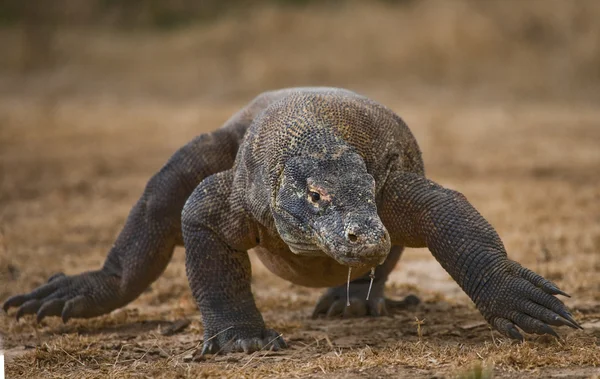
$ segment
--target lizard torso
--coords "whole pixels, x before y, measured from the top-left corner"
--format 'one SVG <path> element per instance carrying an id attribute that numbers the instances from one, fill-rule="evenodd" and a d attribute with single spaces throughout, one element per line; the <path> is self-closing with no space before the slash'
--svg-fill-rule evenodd
<path id="1" fill-rule="evenodd" d="M 302 154 L 317 159 L 332 159 L 348 150 L 358 153 L 365 163 L 367 172 L 374 177 L 376 185 L 376 198 L 379 202 L 381 190 L 390 171 L 399 168 L 420 174 L 424 171 L 419 148 L 409 129 L 400 118 L 387 108 L 371 100 L 349 91 L 332 88 L 300 88 L 265 93 L 240 114 L 253 119 L 246 133 L 232 169 L 235 177 L 232 188 L 232 209 L 246 213 L 258 243 L 253 250 L 266 267 L 272 272 L 282 278 L 297 284 L 313 287 L 334 286 L 346 282 L 349 268 L 326 256 L 306 256 L 293 253 L 275 228 L 271 207 L 278 207 L 275 201 L 282 168 L 286 160 Z M 352 271 L 352 278 L 357 278 L 368 272 L 369 268 L 362 267 Z M 319 125 L 319 130 L 315 131 L 314 125 Z"/>

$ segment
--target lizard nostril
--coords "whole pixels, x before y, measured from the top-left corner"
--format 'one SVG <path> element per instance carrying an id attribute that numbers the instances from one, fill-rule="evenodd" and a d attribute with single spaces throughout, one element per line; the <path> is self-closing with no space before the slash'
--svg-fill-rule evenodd
<path id="1" fill-rule="evenodd" d="M 355 234 L 351 233 L 349 233 L 348 232 L 347 237 L 351 242 L 355 242 L 359 239 L 358 238 Z"/>

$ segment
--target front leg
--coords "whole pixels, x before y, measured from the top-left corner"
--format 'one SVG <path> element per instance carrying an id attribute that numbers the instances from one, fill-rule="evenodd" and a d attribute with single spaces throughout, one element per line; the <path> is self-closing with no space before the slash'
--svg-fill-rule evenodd
<path id="1" fill-rule="evenodd" d="M 241 351 L 249 353 L 265 348 L 277 350 L 286 347 L 284 340 L 275 330 L 267 329 L 261 315 L 256 306 L 251 290 L 251 267 L 246 249 L 251 247 L 251 236 L 242 212 L 236 212 L 230 205 L 229 196 L 232 177 L 230 171 L 211 176 L 197 188 L 185 205 L 182 217 L 182 227 L 184 243 L 186 250 L 186 271 L 191 289 L 201 312 L 204 329 L 204 342 L 202 354 L 211 354 Z"/>
<path id="2" fill-rule="evenodd" d="M 141 197 L 132 209 L 123 228 L 110 251 L 102 269 L 71 275 L 60 274 L 52 276 L 48 282 L 29 293 L 16 295 L 8 299 L 3 306 L 5 311 L 12 307 L 19 307 L 16 313 L 17 319 L 24 315 L 35 314 L 38 322 L 49 316 L 61 316 L 65 323 L 72 318 L 88 318 L 105 314 L 134 300 L 163 272 L 171 257 L 175 246 L 182 244 L 181 229 L 181 213 L 185 202 L 196 186 L 206 177 L 216 172 L 226 170 L 232 166 L 239 143 L 239 131 L 246 127 L 242 124 L 234 124 L 230 127 L 197 137 L 177 151 L 160 170 L 149 180 Z"/>
<path id="3" fill-rule="evenodd" d="M 580 328 L 562 302 L 553 295 L 565 294 L 549 281 L 508 258 L 501 240 L 493 228 L 472 206 L 462 194 L 444 188 L 420 175 L 399 172 L 392 175 L 385 186 L 382 204 L 382 219 L 393 241 L 400 240 L 412 247 L 428 247 L 438 261 L 470 297 L 488 322 L 503 334 L 512 338 L 522 340 L 522 336 L 515 325 L 528 333 L 557 335 L 549 325 Z"/>
<path id="4" fill-rule="evenodd" d="M 393 246 L 391 250 L 383 264 L 376 267 L 374 278 L 371 287 L 371 282 L 370 273 L 354 280 L 350 284 L 350 292 L 348 297 L 346 284 L 329 288 L 318 301 L 311 317 L 315 318 L 320 316 L 333 317 L 341 316 L 348 317 L 375 316 L 385 316 L 389 314 L 388 308 L 402 308 L 417 304 L 421 301 L 415 296 L 411 294 L 402 300 L 398 301 L 384 298 L 385 284 L 389 275 L 396 265 L 403 251 L 403 246 Z M 347 296 L 350 301 L 350 306 L 347 306 Z"/>

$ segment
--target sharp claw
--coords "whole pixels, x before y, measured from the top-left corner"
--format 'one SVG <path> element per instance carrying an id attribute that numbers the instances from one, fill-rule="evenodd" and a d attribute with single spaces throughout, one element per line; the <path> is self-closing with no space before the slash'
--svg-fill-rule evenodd
<path id="1" fill-rule="evenodd" d="M 261 350 L 261 344 L 265 349 L 269 347 L 265 344 L 263 344 L 261 340 L 258 338 L 251 338 L 253 339 L 245 340 L 241 341 L 241 346 L 243 350 L 246 354 L 249 354 L 253 352 Z"/>
<path id="2" fill-rule="evenodd" d="M 510 337 L 510 338 L 518 340 L 522 343 L 524 339 L 520 332 L 512 325 L 511 325 L 507 327 L 507 331 Z"/>
<path id="3" fill-rule="evenodd" d="M 60 299 L 55 299 L 47 302 L 42 305 L 37 312 L 36 320 L 39 324 L 46 316 L 57 316 L 61 314 L 64 307 L 64 300 Z"/>
<path id="4" fill-rule="evenodd" d="M 577 328 L 583 330 L 583 328 L 573 317 L 568 311 L 567 314 L 568 317 L 564 317 L 573 324 Z"/>
<path id="5" fill-rule="evenodd" d="M 277 344 L 280 349 L 284 349 L 288 347 L 287 343 L 286 343 L 285 339 L 282 338 L 284 337 L 278 336 L 278 339 L 276 340 Z"/>
<path id="6" fill-rule="evenodd" d="M 543 324 L 543 325 L 540 329 L 541 334 L 549 334 L 553 336 L 558 339 L 560 339 L 559 335 L 549 326 L 545 324 Z"/>
<path id="7" fill-rule="evenodd" d="M 228 352 L 243 352 L 247 354 L 263 350 L 268 350 L 277 351 L 287 347 L 287 344 L 280 334 L 271 329 L 265 329 L 260 337 L 238 337 L 233 334 L 227 335 L 214 336 L 210 338 L 205 338 L 199 355 L 202 356 L 209 354 L 218 354 Z"/>
<path id="8" fill-rule="evenodd" d="M 39 309 L 42 304 L 41 301 L 37 300 L 33 299 L 35 300 L 30 300 L 24 303 L 18 310 L 16 316 L 17 321 L 23 316 L 29 314 L 36 313 Z"/>
<path id="9" fill-rule="evenodd" d="M 528 269 L 523 267 L 517 263 L 515 263 L 520 276 L 524 278 L 533 284 L 537 287 L 542 289 L 545 292 L 553 295 L 557 295 L 559 294 L 567 297 L 571 296 L 561 290 L 553 283 L 532 271 Z"/>
<path id="10" fill-rule="evenodd" d="M 245 341 L 244 340 L 241 344 L 242 349 L 245 354 L 249 354 L 255 350 L 253 350 L 251 348 L 251 346 L 249 342 Z"/>
<path id="11" fill-rule="evenodd" d="M 555 311 L 557 313 L 565 319 L 565 321 L 566 321 L 570 322 L 565 324 L 569 326 L 576 329 L 583 329 L 578 323 L 578 322 L 574 320 L 573 316 L 567 311 L 563 309 L 559 309 L 561 310 Z"/>
<path id="12" fill-rule="evenodd" d="M 287 347 L 286 341 L 282 338 L 282 335 L 273 330 L 268 330 L 265 336 L 262 340 L 263 348 L 269 350 L 278 351 Z"/>
<path id="13" fill-rule="evenodd" d="M 202 345 L 204 346 L 203 347 L 200 355 L 203 356 L 208 354 L 212 354 L 212 344 L 206 343 Z"/>
<path id="14" fill-rule="evenodd" d="M 67 308 L 65 307 L 62 312 L 61 315 L 61 317 L 63 324 L 66 324 L 69 320 L 71 317 L 71 315 L 69 313 Z"/>
<path id="15" fill-rule="evenodd" d="M 17 295 L 11 297 L 4 302 L 3 307 L 4 312 L 8 312 L 8 309 L 15 306 L 19 306 L 23 304 L 27 299 L 25 295 Z"/>
<path id="16" fill-rule="evenodd" d="M 555 285 L 549 284 L 545 286 L 544 289 L 548 293 L 554 295 L 561 295 L 570 298 L 571 296 L 558 288 Z"/>
<path id="17" fill-rule="evenodd" d="M 555 319 L 564 325 L 568 326 L 575 329 L 582 329 L 580 325 L 564 318 L 565 317 L 558 316 L 557 315 Z"/>
<path id="18" fill-rule="evenodd" d="M 45 312 L 40 312 L 39 309 L 36 315 L 36 323 L 39 324 L 41 323 L 46 316 Z"/>

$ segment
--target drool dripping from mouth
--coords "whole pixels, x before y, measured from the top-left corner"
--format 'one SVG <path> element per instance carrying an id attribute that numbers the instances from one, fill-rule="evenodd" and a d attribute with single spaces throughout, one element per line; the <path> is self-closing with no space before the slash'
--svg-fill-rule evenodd
<path id="1" fill-rule="evenodd" d="M 350 285 L 351 273 L 352 269 L 350 266 L 349 268 L 347 282 L 347 301 L 346 305 L 347 307 L 350 306 L 350 298 L 349 291 Z"/>
<path id="2" fill-rule="evenodd" d="M 375 267 L 372 267 L 370 273 L 369 278 L 370 276 L 370 282 L 366 298 L 366 300 L 369 300 L 370 294 L 375 276 Z M 352 268 L 350 267 L 349 266 L 347 281 L 347 299 L 346 306 L 350 306 L 350 296 L 349 292 L 351 275 Z"/>
<path id="3" fill-rule="evenodd" d="M 366 298 L 366 300 L 369 300 L 370 294 L 375 276 L 375 267 L 372 267 L 370 273 L 369 278 L 370 276 L 370 282 Z"/>

